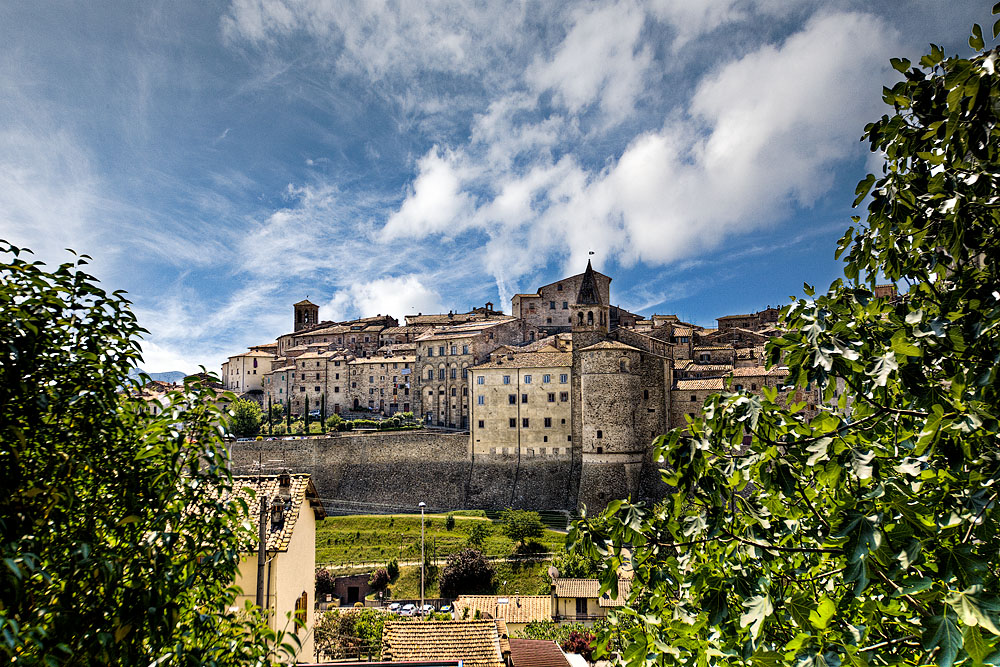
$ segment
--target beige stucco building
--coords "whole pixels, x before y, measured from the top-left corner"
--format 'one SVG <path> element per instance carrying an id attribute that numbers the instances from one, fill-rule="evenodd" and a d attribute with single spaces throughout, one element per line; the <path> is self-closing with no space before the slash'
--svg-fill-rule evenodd
<path id="1" fill-rule="evenodd" d="M 309 662 L 315 660 L 313 636 L 315 576 L 315 523 L 326 516 L 309 475 L 298 474 L 234 477 L 234 491 L 246 501 L 250 511 L 249 520 L 256 526 L 260 520 L 261 497 L 266 500 L 267 510 L 264 522 L 266 534 L 266 560 L 263 597 L 271 628 L 296 633 L 302 644 L 294 662 Z M 258 574 L 257 540 L 249 547 L 241 562 L 236 584 L 243 592 L 236 600 L 241 608 L 247 601 L 256 603 Z M 298 629 L 293 621 L 297 616 L 305 626 Z"/>

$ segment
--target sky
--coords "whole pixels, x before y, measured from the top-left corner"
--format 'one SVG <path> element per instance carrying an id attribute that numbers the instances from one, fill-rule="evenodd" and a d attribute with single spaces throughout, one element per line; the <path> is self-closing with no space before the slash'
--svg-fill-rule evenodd
<path id="1" fill-rule="evenodd" d="M 933 41 L 950 53 L 967 53 L 971 24 L 991 25 L 989 3 L 932 1 L 690 0 L 543 2 L 265 0 L 71 3 L 0 2 L 0 237 L 54 265 L 71 259 L 65 248 L 92 256 L 91 271 L 108 290 L 125 289 L 144 328 L 144 370 L 218 370 L 225 357 L 274 339 L 292 328 L 292 304 L 306 297 L 319 305 L 322 320 L 372 315 L 464 311 L 490 300 L 509 313 L 510 297 L 593 266 L 612 278 L 612 303 L 643 315 L 676 313 L 684 320 L 711 326 L 716 317 L 784 304 L 807 283 L 824 288 L 841 273 L 833 251 L 851 219 L 855 184 L 882 164 L 860 140 L 865 124 L 892 110 L 881 102 L 881 89 L 899 79 L 889 57 L 919 58 Z"/>

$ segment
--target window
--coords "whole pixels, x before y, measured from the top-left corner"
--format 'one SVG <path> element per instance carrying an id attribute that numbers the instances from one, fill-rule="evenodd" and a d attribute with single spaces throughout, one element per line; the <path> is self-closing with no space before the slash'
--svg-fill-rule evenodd
<path id="1" fill-rule="evenodd" d="M 711 360 L 711 356 L 710 353 L 701 353 L 699 356 L 699 360 L 703 362 L 707 362 Z"/>
<path id="2" fill-rule="evenodd" d="M 319 386 L 315 386 L 314 389 L 315 392 L 320 392 L 321 388 Z"/>
<path id="3" fill-rule="evenodd" d="M 445 347 L 443 346 L 439 346 L 438 348 L 438 352 L 439 356 L 445 356 Z"/>
<path id="4" fill-rule="evenodd" d="M 512 394 L 508 396 L 508 402 L 511 406 L 516 404 L 516 395 Z"/>
<path id="5" fill-rule="evenodd" d="M 567 392 L 560 392 L 559 398 L 560 402 L 567 402 L 568 400 L 569 393 Z"/>
<path id="6" fill-rule="evenodd" d="M 743 385 L 741 384 L 736 384 L 734 387 L 735 391 L 742 391 L 743 389 Z"/>
<path id="7" fill-rule="evenodd" d="M 643 396 L 644 400 L 648 400 L 649 396 L 649 391 L 647 390 L 643 390 Z"/>
<path id="8" fill-rule="evenodd" d="M 549 417 L 545 417 L 544 420 L 544 427 L 549 428 L 551 428 L 552 424 L 552 419 Z"/>
<path id="9" fill-rule="evenodd" d="M 468 370 L 467 368 L 463 368 L 462 371 L 462 378 L 463 380 L 468 378 Z"/>
<path id="10" fill-rule="evenodd" d="M 555 301 L 551 301 L 550 300 L 549 305 L 550 310 L 552 310 L 556 309 L 556 305 Z"/>
<path id="11" fill-rule="evenodd" d="M 693 402 L 697 401 L 697 396 L 692 394 L 690 397 L 690 401 Z"/>
<path id="12" fill-rule="evenodd" d="M 524 378 L 524 383 L 526 384 L 530 384 L 532 376 L 530 375 L 525 375 Z"/>
<path id="13" fill-rule="evenodd" d="M 450 349 L 450 354 L 453 355 L 457 355 L 457 349 L 458 349 L 456 345 L 452 345 Z"/>
<path id="14" fill-rule="evenodd" d="M 598 429 L 596 433 L 596 437 L 597 439 L 601 439 L 603 438 L 603 434 L 602 430 Z"/>
<path id="15" fill-rule="evenodd" d="M 476 377 L 477 384 L 482 385 L 485 383 L 485 376 L 480 375 Z"/>
<path id="16" fill-rule="evenodd" d="M 303 624 L 305 624 L 307 620 L 308 600 L 307 592 L 303 592 L 296 601 L 294 614 L 297 621 L 299 621 Z"/>
<path id="17" fill-rule="evenodd" d="M 521 394 L 521 402 L 522 404 L 526 404 L 528 401 L 528 394 Z"/>
<path id="18" fill-rule="evenodd" d="M 445 369 L 441 368 L 443 369 L 439 369 L 439 371 L 438 376 L 440 380 L 444 380 L 445 378 Z"/>
<path id="19" fill-rule="evenodd" d="M 623 373 L 628 371 L 627 361 L 623 359 L 624 360 L 620 360 L 619 364 L 619 368 L 620 372 L 624 372 Z"/>
<path id="20" fill-rule="evenodd" d="M 509 421 L 509 428 L 516 428 L 516 419 L 514 418 L 510 418 Z"/>
<path id="21" fill-rule="evenodd" d="M 503 384 L 505 385 L 509 385 L 510 383 L 510 377 L 509 375 L 505 375 L 504 377 L 503 375 Z"/>
<path id="22" fill-rule="evenodd" d="M 551 379 L 551 375 L 545 373 L 542 377 L 542 382 L 545 383 L 550 383 Z"/>
<path id="23" fill-rule="evenodd" d="M 432 357 L 434 356 L 432 347 L 428 347 L 427 350 L 427 355 L 428 357 Z"/>
<path id="24" fill-rule="evenodd" d="M 556 398 L 556 394 L 554 392 L 550 392 L 547 396 L 548 402 L 553 403 L 551 402 L 555 402 Z"/>
<path id="25" fill-rule="evenodd" d="M 306 387 L 304 386 L 300 386 L 300 392 L 304 392 L 306 391 Z"/>
<path id="26" fill-rule="evenodd" d="M 334 389 L 334 393 L 338 393 L 340 392 L 340 388 L 339 386 L 335 386 Z"/>
<path id="27" fill-rule="evenodd" d="M 340 374 L 338 373 L 335 374 L 335 379 L 340 379 Z"/>
<path id="28" fill-rule="evenodd" d="M 558 284 L 557 287 L 557 291 L 562 291 L 563 289 L 563 288 L 562 284 Z"/>
<path id="29" fill-rule="evenodd" d="M 434 376 L 433 369 L 428 369 L 427 374 L 427 379 L 429 380 L 433 380 Z"/>
<path id="30" fill-rule="evenodd" d="M 752 383 L 751 386 L 751 390 L 755 390 L 757 389 L 757 385 L 754 383 Z"/>
<path id="31" fill-rule="evenodd" d="M 484 420 L 478 420 L 478 428 L 482 429 L 482 427 L 483 429 L 485 424 Z"/>
<path id="32" fill-rule="evenodd" d="M 372 383 L 374 382 L 374 376 L 369 376 L 369 382 Z"/>
<path id="33" fill-rule="evenodd" d="M 452 387 L 451 390 L 451 396 L 454 397 L 457 395 L 457 392 L 456 388 Z"/>
<path id="34" fill-rule="evenodd" d="M 455 368 L 451 368 L 450 371 L 450 379 L 457 379 L 457 369 Z"/>
<path id="35" fill-rule="evenodd" d="M 567 383 L 568 381 L 568 374 L 560 374 L 559 379 L 560 377 L 559 382 L 563 384 Z"/>
<path id="36" fill-rule="evenodd" d="M 528 428 L 529 426 L 529 418 L 522 418 L 522 427 L 524 428 Z"/>
<path id="37" fill-rule="evenodd" d="M 550 317 L 546 318 L 546 324 L 552 324 L 552 319 L 553 318 Z"/>

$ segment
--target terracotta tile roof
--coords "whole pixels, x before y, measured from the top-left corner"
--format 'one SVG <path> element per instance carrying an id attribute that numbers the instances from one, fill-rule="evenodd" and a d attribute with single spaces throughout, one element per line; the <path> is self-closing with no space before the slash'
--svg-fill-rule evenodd
<path id="1" fill-rule="evenodd" d="M 602 341 L 600 342 L 581 349 L 583 350 L 580 351 L 610 349 L 640 351 L 638 348 L 615 341 Z"/>
<path id="2" fill-rule="evenodd" d="M 762 366 L 754 366 L 750 367 L 736 368 L 729 374 L 733 377 L 783 377 L 789 373 L 786 368 L 776 367 L 769 370 Z"/>
<path id="3" fill-rule="evenodd" d="M 724 389 L 724 378 L 705 378 L 703 379 L 689 379 L 677 380 L 676 387 L 679 390 L 711 390 L 720 391 Z"/>
<path id="4" fill-rule="evenodd" d="M 710 345 L 708 346 L 695 346 L 694 349 L 695 352 L 701 351 L 722 350 L 733 350 L 734 348 L 730 345 Z"/>
<path id="5" fill-rule="evenodd" d="M 610 592 L 606 592 L 599 600 L 599 607 L 621 607 L 626 605 L 632 588 L 632 580 L 627 578 L 620 578 L 618 581 L 618 596 L 614 598 L 611 597 Z"/>
<path id="6" fill-rule="evenodd" d="M 518 624 L 544 620 L 551 620 L 551 610 L 552 604 L 550 595 L 513 596 L 463 595 L 459 597 L 454 604 L 457 616 L 462 618 L 464 609 L 469 609 L 469 618 L 474 617 L 476 612 L 511 623 Z"/>
<path id="7" fill-rule="evenodd" d="M 491 620 L 471 621 L 388 621 L 384 624 L 382 639 L 382 658 L 385 662 L 462 660 L 465 667 L 504 667 L 497 624 Z"/>
<path id="8" fill-rule="evenodd" d="M 512 667 L 571 667 L 569 662 L 556 642 L 545 640 L 519 639 L 510 639 Z"/>
<path id="9" fill-rule="evenodd" d="M 736 357 L 740 359 L 753 358 L 762 358 L 765 353 L 765 345 L 753 346 L 755 347 L 740 348 L 736 350 Z"/>
<path id="10" fill-rule="evenodd" d="M 716 372 L 723 374 L 733 369 L 733 364 L 722 364 L 700 363 L 696 361 L 690 361 L 680 370 L 684 372 Z"/>
<path id="11" fill-rule="evenodd" d="M 743 318 L 750 318 L 755 316 L 752 314 L 738 314 L 736 315 L 729 315 L 716 318 L 718 320 L 725 320 Z"/>
<path id="12" fill-rule="evenodd" d="M 514 354 L 512 360 L 506 355 L 495 355 L 492 360 L 472 367 L 473 370 L 504 368 L 568 368 L 572 366 L 572 354 L 567 352 L 530 352 Z"/>
<path id="13" fill-rule="evenodd" d="M 276 525 L 268 519 L 267 528 L 266 548 L 270 551 L 286 551 L 301 511 L 311 508 L 318 519 L 326 516 L 311 478 L 308 474 L 289 474 L 288 501 L 285 505 L 283 520 Z M 244 500 L 248 504 L 249 518 L 256 524 L 260 509 L 260 499 L 263 494 L 269 502 L 280 495 L 279 481 L 280 475 L 265 475 L 261 476 L 233 476 L 233 495 Z M 247 550 L 253 552 L 257 549 L 256 530 L 254 542 Z"/>

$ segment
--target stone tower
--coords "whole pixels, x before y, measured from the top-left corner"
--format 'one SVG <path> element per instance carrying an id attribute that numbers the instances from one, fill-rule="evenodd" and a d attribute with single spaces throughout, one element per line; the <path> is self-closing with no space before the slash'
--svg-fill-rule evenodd
<path id="1" fill-rule="evenodd" d="M 573 352 L 580 358 L 581 389 L 580 394 L 581 429 L 579 434 L 582 470 L 578 503 L 588 506 L 590 512 L 601 509 L 614 498 L 638 497 L 645 451 L 640 435 L 640 427 L 645 411 L 641 370 L 642 354 L 639 349 L 616 341 L 606 340 Z"/>
<path id="2" fill-rule="evenodd" d="M 608 335 L 609 325 L 609 304 L 603 302 L 596 274 L 589 260 L 575 303 L 570 305 L 570 314 L 572 321 L 571 329 L 574 349 L 580 349 L 606 339 Z"/>
<path id="3" fill-rule="evenodd" d="M 294 327 L 293 331 L 299 331 L 317 324 L 319 320 L 319 306 L 307 300 L 303 300 L 294 304 Z"/>

